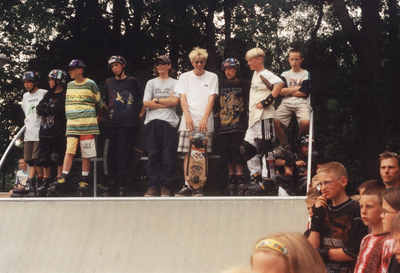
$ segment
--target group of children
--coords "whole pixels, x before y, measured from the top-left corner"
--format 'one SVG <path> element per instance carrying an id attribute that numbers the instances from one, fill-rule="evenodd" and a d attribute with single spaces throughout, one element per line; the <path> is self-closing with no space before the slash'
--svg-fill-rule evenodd
<path id="1" fill-rule="evenodd" d="M 330 162 L 320 166 L 315 179 L 307 194 L 306 202 L 311 220 L 311 227 L 302 235 L 298 233 L 277 233 L 261 239 L 255 244 L 250 260 L 251 270 L 244 267 L 235 267 L 223 273 L 238 273 L 291 272 L 368 273 L 396 273 L 400 271 L 400 187 L 388 187 L 383 182 L 376 180 L 370 180 L 363 183 L 358 187 L 359 195 L 349 197 L 346 193 L 346 188 L 349 183 L 346 168 L 338 162 Z M 397 167 L 400 159 L 396 154 L 391 153 L 393 159 L 397 161 Z M 381 159 L 391 152 L 385 152 Z"/>
<path id="2" fill-rule="evenodd" d="M 305 234 L 309 241 L 316 249 L 324 261 L 327 272 L 400 272 L 398 260 L 400 260 L 399 242 L 400 236 L 400 188 L 387 188 L 381 181 L 375 180 L 366 181 L 359 186 L 359 196 L 349 197 L 346 193 L 346 187 L 348 183 L 347 173 L 343 165 L 336 162 L 332 162 L 323 165 L 318 169 L 316 186 L 308 191 L 306 201 L 311 221 L 311 227 Z"/>
<path id="3" fill-rule="evenodd" d="M 293 113 L 299 121 L 301 138 L 308 129 L 310 107 L 306 99 L 309 93 L 309 73 L 300 67 L 303 58 L 300 51 L 293 49 L 289 52 L 289 62 L 292 68 L 278 77 L 264 67 L 265 53 L 259 48 L 254 48 L 245 53 L 249 68 L 254 72 L 251 83 L 239 77 L 240 62 L 233 58 L 228 58 L 221 65 L 227 79 L 219 84 L 217 75 L 204 69 L 208 55 L 206 50 L 196 47 L 189 55 L 193 70 L 184 73 L 176 80 L 172 78 L 171 60 L 164 55 L 157 58 L 154 67 L 155 78 L 149 81 L 144 90 L 136 78 L 125 75 L 126 60 L 121 56 L 112 56 L 107 63 L 115 76 L 106 80 L 103 97 L 94 81 L 84 77 L 86 66 L 82 60 L 75 59 L 67 66 L 72 80 L 66 85 L 67 74 L 61 69 L 52 70 L 49 74 L 50 91 L 39 89 L 38 85 L 40 78 L 36 72 L 26 72 L 22 78 L 26 91 L 22 104 L 25 115 L 26 129 L 24 143 L 24 157 L 31 170 L 26 186 L 15 191 L 30 191 L 35 188 L 38 196 L 48 195 L 53 196 L 61 195 L 64 189 L 79 144 L 82 156 L 82 175 L 79 185 L 79 192 L 83 195 L 87 191 L 91 157 L 96 156 L 95 134 L 99 134 L 99 123 L 105 110 L 104 124 L 105 128 L 104 173 L 108 175 L 105 196 L 110 196 L 117 191 L 123 196 L 131 178 L 133 140 L 138 133 L 142 118 L 146 112 L 145 123 L 147 131 L 146 148 L 148 155 L 148 189 L 144 196 L 171 196 L 176 152 L 185 153 L 184 168 L 185 185 L 175 196 L 203 196 L 202 186 L 196 190 L 190 187 L 186 168 L 189 157 L 189 136 L 195 128 L 208 135 L 207 152 L 211 152 L 214 129 L 214 105 L 221 122 L 217 133 L 221 140 L 221 162 L 227 164 L 229 174 L 228 188 L 232 195 L 276 195 L 280 192 L 295 194 L 289 189 L 295 187 L 295 183 L 289 180 L 291 173 L 285 173 L 285 191 L 280 186 L 280 181 L 275 178 L 275 161 L 273 146 L 276 130 L 282 143 L 275 151 L 285 161 L 284 166 L 295 168 L 293 156 L 289 148 L 281 126 L 287 126 Z M 275 119 L 274 100 L 280 95 L 284 95 L 283 103 L 278 108 L 280 119 Z M 50 185 L 51 163 L 57 165 L 57 180 Z M 244 164 L 246 160 L 253 182 L 245 183 Z M 180 123 L 174 107 L 180 102 L 183 113 Z M 174 137 L 177 129 L 179 133 L 179 138 Z"/>

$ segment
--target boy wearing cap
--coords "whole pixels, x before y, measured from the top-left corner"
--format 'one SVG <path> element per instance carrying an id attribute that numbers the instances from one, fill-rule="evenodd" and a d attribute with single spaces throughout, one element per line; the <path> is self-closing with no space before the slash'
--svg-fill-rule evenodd
<path id="1" fill-rule="evenodd" d="M 53 185 L 49 190 L 48 195 L 51 196 L 60 194 L 59 191 L 65 189 L 67 176 L 72 166 L 73 160 L 79 143 L 80 145 L 82 160 L 82 175 L 78 190 L 80 196 L 84 196 L 88 186 L 88 176 L 90 168 L 90 158 L 97 156 L 94 135 L 99 134 L 98 120 L 101 120 L 103 104 L 100 92 L 96 84 L 93 80 L 84 77 L 86 66 L 82 60 L 74 59 L 68 64 L 70 77 L 74 80 L 69 82 L 67 86 L 65 109 L 67 121 L 66 133 L 67 143 L 66 153 L 64 158 L 62 175 Z"/>
<path id="2" fill-rule="evenodd" d="M 35 177 L 37 172 L 39 180 L 43 177 L 43 168 L 39 167 L 39 155 L 40 151 L 39 144 L 39 133 L 41 120 L 40 116 L 36 114 L 36 107 L 48 91 L 43 89 L 39 89 L 38 85 L 40 80 L 38 73 L 33 71 L 28 71 L 23 74 L 22 81 L 27 92 L 23 94 L 23 99 L 21 105 L 25 115 L 25 119 L 24 121 L 26 128 L 24 136 L 24 160 L 29 166 L 29 178 L 27 182 L 26 190 L 31 190 L 30 186 L 35 187 Z"/>
<path id="3" fill-rule="evenodd" d="M 153 69 L 154 73 L 157 77 L 147 82 L 144 95 L 143 104 L 146 109 L 146 118 L 145 122 L 147 135 L 146 140 L 146 150 L 148 153 L 148 163 L 147 167 L 149 180 L 148 187 L 145 197 L 152 197 L 159 196 L 166 197 L 171 196 L 171 189 L 175 173 L 176 152 L 178 143 L 177 138 L 177 127 L 179 123 L 179 118 L 176 113 L 176 106 L 179 102 L 179 95 L 174 91 L 177 83 L 176 79 L 172 78 L 175 72 L 171 67 L 171 60 L 164 55 L 157 58 Z M 158 181 L 159 177 L 161 181 L 158 185 Z"/>
<path id="4" fill-rule="evenodd" d="M 111 56 L 108 61 L 108 66 L 115 75 L 106 80 L 104 91 L 104 101 L 106 108 L 106 113 L 104 121 L 105 133 L 106 134 L 103 161 L 104 167 L 104 171 L 109 177 L 104 196 L 109 196 L 119 188 L 119 195 L 122 196 L 126 193 L 127 187 L 130 182 L 130 175 L 132 166 L 133 146 L 133 142 L 135 135 L 139 132 L 140 122 L 140 115 L 143 93 L 143 88 L 139 81 L 134 77 L 125 75 L 126 60 L 120 55 L 116 56 Z"/>

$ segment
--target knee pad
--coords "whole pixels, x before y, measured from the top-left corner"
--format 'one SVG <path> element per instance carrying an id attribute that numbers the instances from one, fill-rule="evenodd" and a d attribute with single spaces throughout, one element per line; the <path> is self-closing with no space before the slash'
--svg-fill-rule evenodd
<path id="1" fill-rule="evenodd" d="M 61 158 L 57 153 L 52 153 L 50 156 L 51 161 L 57 165 L 58 166 L 62 165 Z"/>
<path id="2" fill-rule="evenodd" d="M 25 160 L 25 161 L 28 165 L 29 166 L 31 167 L 35 165 L 34 161 L 32 160 Z"/>
<path id="3" fill-rule="evenodd" d="M 240 152 L 242 155 L 246 160 L 250 160 L 252 158 L 257 154 L 257 150 L 255 146 L 254 146 L 248 142 L 247 141 L 243 141 L 240 147 Z"/>
<path id="4" fill-rule="evenodd" d="M 259 138 L 255 138 L 254 140 L 257 146 L 257 151 L 263 156 L 269 154 L 267 153 L 273 150 L 272 140 L 264 140 Z"/>
<path id="5" fill-rule="evenodd" d="M 50 161 L 46 158 L 42 158 L 40 159 L 38 164 L 35 164 L 38 166 L 42 166 L 46 168 L 47 168 L 51 165 Z"/>
<path id="6" fill-rule="evenodd" d="M 290 167 L 294 167 L 295 165 L 295 157 L 293 152 L 289 150 L 288 149 L 285 153 L 285 166 Z"/>
<path id="7" fill-rule="evenodd" d="M 38 159 L 33 159 L 33 161 L 34 165 L 39 166 L 40 166 L 40 160 Z"/>

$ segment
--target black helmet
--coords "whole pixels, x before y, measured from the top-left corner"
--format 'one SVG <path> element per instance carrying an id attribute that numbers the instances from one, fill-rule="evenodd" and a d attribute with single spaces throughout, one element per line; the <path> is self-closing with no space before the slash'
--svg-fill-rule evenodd
<path id="1" fill-rule="evenodd" d="M 296 141 L 296 146 L 299 148 L 303 146 L 304 145 L 309 143 L 309 135 L 304 135 L 299 137 L 298 137 Z M 312 139 L 312 143 L 314 144 L 314 139 Z"/>
<path id="2" fill-rule="evenodd" d="M 69 64 L 67 67 L 70 68 L 79 68 L 86 69 L 86 65 L 85 64 L 82 60 L 78 59 L 73 59 Z"/>
<path id="3" fill-rule="evenodd" d="M 126 62 L 124 58 L 122 56 L 118 55 L 119 56 L 111 56 L 108 61 L 108 68 L 110 68 L 111 64 L 116 63 L 125 64 Z"/>
<path id="4" fill-rule="evenodd" d="M 240 69 L 240 63 L 237 59 L 233 58 L 227 58 L 226 60 L 222 62 L 221 68 L 224 72 L 224 68 L 229 67 L 235 67 L 239 73 Z"/>
<path id="5" fill-rule="evenodd" d="M 48 77 L 56 80 L 60 80 L 61 83 L 64 84 L 66 83 L 67 75 L 65 71 L 58 69 L 54 69 L 49 73 Z"/>
<path id="6" fill-rule="evenodd" d="M 32 81 L 36 83 L 38 83 L 40 81 L 40 77 L 38 73 L 39 72 L 31 71 L 27 71 L 23 74 L 22 81 L 27 80 Z"/>

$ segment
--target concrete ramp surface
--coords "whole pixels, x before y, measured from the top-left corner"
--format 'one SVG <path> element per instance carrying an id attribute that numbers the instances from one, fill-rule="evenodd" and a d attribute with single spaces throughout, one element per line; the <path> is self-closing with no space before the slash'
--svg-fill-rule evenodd
<path id="1" fill-rule="evenodd" d="M 62 198 L 0 199 L 0 272 L 156 272 L 186 272 L 219 272 L 234 265 L 248 265 L 252 248 L 258 239 L 269 234 L 279 232 L 305 232 L 308 215 L 303 197 L 244 197 L 238 198 L 228 197 L 178 198 Z"/>

